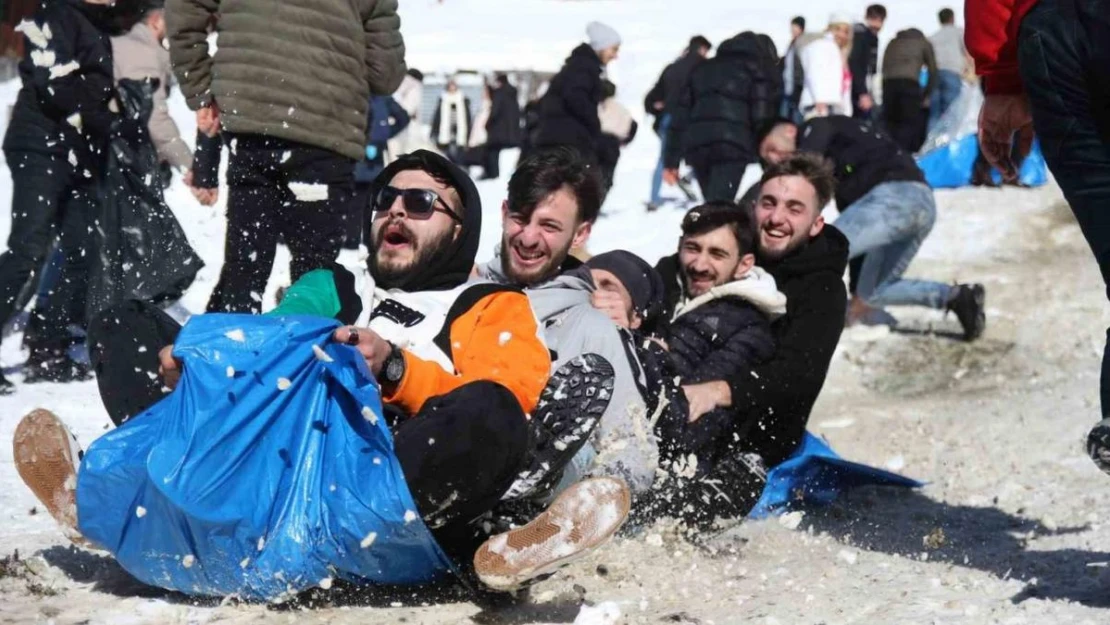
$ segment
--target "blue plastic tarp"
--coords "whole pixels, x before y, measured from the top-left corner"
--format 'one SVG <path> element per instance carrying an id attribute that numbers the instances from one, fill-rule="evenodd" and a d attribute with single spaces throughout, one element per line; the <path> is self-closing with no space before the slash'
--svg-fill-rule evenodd
<path id="1" fill-rule="evenodd" d="M 152 408 L 95 441 L 85 453 L 78 479 L 79 529 L 83 535 L 110 551 L 127 571 L 145 583 L 190 594 L 275 600 L 334 579 L 387 584 L 423 584 L 453 568 L 420 518 L 393 452 L 392 436 L 382 415 L 379 392 L 363 360 L 353 348 L 328 342 L 336 322 L 317 318 L 208 314 L 194 317 L 181 331 L 174 354 L 184 361 L 184 374 L 176 390 Z"/>
<path id="2" fill-rule="evenodd" d="M 800 446 L 791 457 L 768 472 L 767 483 L 760 499 L 749 514 L 749 518 L 761 518 L 785 512 L 793 505 L 823 505 L 831 503 L 843 492 L 856 487 L 868 485 L 894 486 L 910 488 L 922 487 L 923 483 L 888 471 L 845 460 L 838 455 L 822 440 L 807 432 Z"/>
<path id="3" fill-rule="evenodd" d="M 957 188 L 969 185 L 971 181 L 975 162 L 979 153 L 978 138 L 974 135 L 968 135 L 917 156 L 918 165 L 924 173 L 928 184 L 934 188 Z M 1038 141 L 1034 141 L 1032 151 L 1023 162 L 1019 172 L 1019 183 L 1029 186 L 1042 186 L 1048 182 L 1047 167 Z M 996 184 L 1001 182 L 1001 177 L 996 170 L 993 175 Z"/>

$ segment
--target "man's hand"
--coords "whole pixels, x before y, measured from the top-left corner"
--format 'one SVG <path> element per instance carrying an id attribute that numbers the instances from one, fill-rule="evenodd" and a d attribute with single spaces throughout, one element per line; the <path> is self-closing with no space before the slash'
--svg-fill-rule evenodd
<path id="1" fill-rule="evenodd" d="M 865 111 L 871 110 L 874 106 L 874 102 L 870 94 L 865 93 L 860 95 L 858 102 L 858 106 L 860 110 Z"/>
<path id="2" fill-rule="evenodd" d="M 220 112 L 215 102 L 213 102 L 208 106 L 200 108 L 196 111 L 196 121 L 198 130 L 206 135 L 210 137 L 214 136 L 219 133 L 220 127 Z"/>
<path id="3" fill-rule="evenodd" d="M 367 328 L 356 328 L 352 326 L 343 326 L 334 332 L 333 337 L 336 342 L 356 347 L 366 361 L 368 367 L 375 376 L 379 375 L 385 362 L 392 350 L 392 346 L 375 332 Z"/>
<path id="4" fill-rule="evenodd" d="M 161 376 L 166 387 L 174 389 L 180 380 L 183 363 L 172 356 L 174 344 L 170 344 L 159 351 L 159 375 Z"/>
<path id="5" fill-rule="evenodd" d="M 728 385 L 722 380 L 693 385 L 686 385 L 682 387 L 689 405 L 689 413 L 688 422 L 693 423 L 712 410 L 719 407 L 731 407 L 731 391 Z"/>
<path id="6" fill-rule="evenodd" d="M 679 173 L 677 168 L 668 168 L 663 171 L 662 179 L 667 185 L 672 186 L 677 185 L 679 178 Z"/>
<path id="7" fill-rule="evenodd" d="M 1031 108 L 1028 99 L 1025 95 L 996 94 L 986 96 L 980 113 L 979 124 L 979 136 L 980 148 L 985 158 L 1002 173 L 1003 179 L 1007 182 L 1015 182 L 1018 177 L 1018 163 L 1014 163 L 1013 150 L 1016 133 L 1017 137 L 1018 157 L 1023 160 L 1030 152 L 1034 136 Z"/>
<path id="8" fill-rule="evenodd" d="M 190 187 L 191 192 L 199 203 L 204 206 L 213 206 L 218 200 L 219 192 L 218 188 L 214 188 L 208 189 L 204 188 Z"/>
<path id="9" fill-rule="evenodd" d="M 612 291 L 600 290 L 595 290 L 590 297 L 591 305 L 598 310 L 604 313 L 617 325 L 628 330 L 631 325 L 631 321 L 627 312 L 623 301 L 620 295 Z"/>

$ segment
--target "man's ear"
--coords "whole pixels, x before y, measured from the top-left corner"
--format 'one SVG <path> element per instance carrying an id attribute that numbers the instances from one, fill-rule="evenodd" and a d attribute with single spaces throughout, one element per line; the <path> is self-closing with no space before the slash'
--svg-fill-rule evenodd
<path id="1" fill-rule="evenodd" d="M 572 241 L 571 249 L 582 248 L 586 245 L 592 230 L 592 222 L 585 222 L 578 225 L 575 231 Z"/>
<path id="2" fill-rule="evenodd" d="M 637 311 L 633 311 L 630 316 L 630 320 L 629 329 L 634 330 L 639 329 L 644 321 L 641 316 Z"/>
<path id="3" fill-rule="evenodd" d="M 503 225 L 507 218 L 509 210 L 507 198 L 502 202 L 501 209 L 501 213 Z"/>
<path id="4" fill-rule="evenodd" d="M 734 272 L 733 279 L 737 280 L 745 276 L 752 268 L 755 264 L 755 257 L 753 253 L 748 253 L 741 256 L 741 259 Z"/>
<path id="5" fill-rule="evenodd" d="M 823 215 L 819 215 L 812 226 L 810 227 L 809 234 L 810 238 L 816 237 L 823 229 L 825 225 L 825 221 Z"/>

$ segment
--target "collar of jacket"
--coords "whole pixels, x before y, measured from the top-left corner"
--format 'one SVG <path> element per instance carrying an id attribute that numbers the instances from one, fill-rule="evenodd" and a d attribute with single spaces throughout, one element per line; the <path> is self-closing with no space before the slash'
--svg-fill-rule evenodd
<path id="1" fill-rule="evenodd" d="M 680 304 L 676 309 L 673 318 L 676 319 L 712 301 L 732 297 L 747 301 L 773 320 L 786 313 L 786 296 L 779 291 L 774 276 L 756 265 L 741 279 L 713 287 L 708 292 Z"/>

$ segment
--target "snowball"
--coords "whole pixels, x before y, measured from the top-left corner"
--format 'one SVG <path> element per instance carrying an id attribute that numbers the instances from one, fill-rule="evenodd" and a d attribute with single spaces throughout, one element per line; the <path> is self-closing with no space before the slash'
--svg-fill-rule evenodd
<path id="1" fill-rule="evenodd" d="M 227 377 L 232 378 L 234 377 L 236 372 L 234 368 L 234 367 L 229 365 L 226 369 L 226 373 Z"/>
<path id="2" fill-rule="evenodd" d="M 137 519 L 138 518 L 142 518 L 146 515 L 147 511 L 143 506 L 137 506 L 135 511 Z"/>
<path id="3" fill-rule="evenodd" d="M 333 580 L 330 576 L 321 580 L 318 585 L 321 589 L 326 590 L 330 590 L 333 584 Z"/>
<path id="4" fill-rule="evenodd" d="M 191 568 L 195 562 L 195 556 L 191 554 L 182 557 L 182 565 L 186 568 Z"/>
<path id="5" fill-rule="evenodd" d="M 404 515 L 404 519 L 405 523 L 409 523 L 416 520 L 417 516 L 415 512 L 411 510 L 406 510 Z"/>
<path id="6" fill-rule="evenodd" d="M 281 391 L 287 390 L 291 386 L 291 382 L 288 378 L 280 377 L 277 381 L 277 388 Z"/>
<path id="7" fill-rule="evenodd" d="M 365 549 L 370 547 L 375 541 L 377 537 L 376 532 L 370 532 L 367 536 L 362 539 L 360 543 L 361 548 Z"/>

